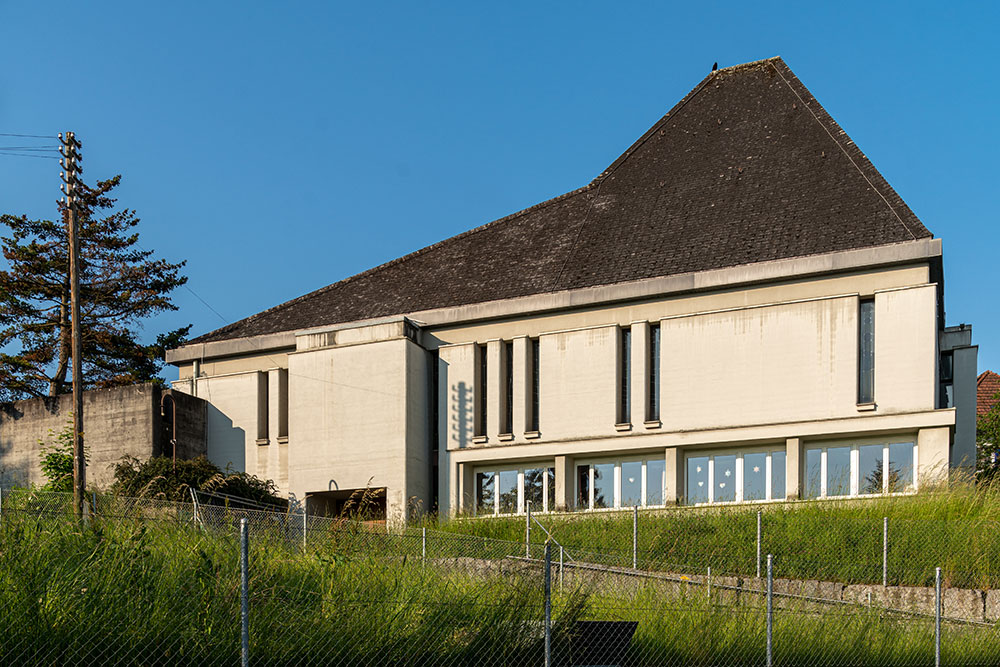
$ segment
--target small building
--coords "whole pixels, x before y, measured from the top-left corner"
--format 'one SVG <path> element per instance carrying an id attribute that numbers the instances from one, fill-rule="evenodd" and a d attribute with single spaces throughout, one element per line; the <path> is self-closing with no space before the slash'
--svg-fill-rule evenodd
<path id="1" fill-rule="evenodd" d="M 986 370 L 977 377 L 977 418 L 982 416 L 989 412 L 991 408 L 1000 401 L 1000 375 L 990 370 Z"/>
<path id="2" fill-rule="evenodd" d="M 339 508 L 357 490 L 371 489 L 395 522 L 424 509 L 480 514 L 612 509 L 618 507 L 757 502 L 906 493 L 948 478 L 949 468 L 974 466 L 976 352 L 969 327 L 945 327 L 942 246 L 780 58 L 774 58 L 713 71 L 594 180 L 577 189 L 210 332 L 167 354 L 180 373 L 173 387 L 209 401 L 207 453 L 215 462 L 275 480 L 281 489 L 317 508 Z"/>

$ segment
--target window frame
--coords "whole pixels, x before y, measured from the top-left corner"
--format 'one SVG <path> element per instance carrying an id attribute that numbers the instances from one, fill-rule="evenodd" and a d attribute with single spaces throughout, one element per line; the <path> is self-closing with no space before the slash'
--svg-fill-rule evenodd
<path id="1" fill-rule="evenodd" d="M 548 470 L 555 470 L 554 461 L 540 461 L 542 462 L 526 463 L 515 466 L 499 464 L 473 467 L 474 499 L 472 503 L 473 509 L 473 516 L 517 516 L 525 514 L 525 471 L 540 469 L 546 472 L 542 476 L 542 509 L 531 508 L 533 513 L 551 513 L 555 511 L 555 507 L 549 507 L 549 479 Z M 517 472 L 517 510 L 513 513 L 500 513 L 500 489 L 499 484 L 500 472 Z M 494 477 L 493 513 L 487 513 L 480 512 L 478 504 L 478 475 L 492 473 Z"/>
<path id="2" fill-rule="evenodd" d="M 805 479 L 806 451 L 820 451 L 820 495 L 804 498 L 808 500 L 827 500 L 847 498 L 873 498 L 913 494 L 919 490 L 919 450 L 915 436 L 893 438 L 864 438 L 847 441 L 833 441 L 804 445 L 801 460 L 801 479 Z M 827 479 L 828 467 L 827 452 L 829 448 L 850 447 L 850 482 L 848 495 L 828 496 L 828 483 Z M 886 472 L 889 468 L 890 446 L 900 444 L 912 446 L 912 484 L 911 488 L 893 492 L 889 492 L 889 476 Z M 882 493 L 860 493 L 861 484 L 860 473 L 860 448 L 874 445 L 882 447 Z"/>
<path id="3" fill-rule="evenodd" d="M 652 461 L 662 462 L 666 470 L 665 457 L 652 456 L 639 454 L 623 457 L 604 457 L 582 458 L 575 461 L 573 474 L 574 494 L 574 503 L 579 500 L 580 493 L 579 482 L 579 468 L 584 466 L 588 467 L 588 503 L 586 507 L 574 506 L 577 511 L 599 512 L 604 511 L 619 511 L 625 509 L 631 509 L 633 505 L 621 506 L 622 489 L 621 484 L 623 463 L 641 463 L 640 481 L 641 485 L 641 501 L 640 508 L 659 508 L 666 507 L 665 476 L 660 480 L 661 484 L 660 495 L 664 502 L 654 505 L 648 504 L 648 463 Z M 610 507 L 594 508 L 594 465 L 613 464 L 613 502 Z"/>
<path id="4" fill-rule="evenodd" d="M 786 453 L 785 446 L 765 446 L 692 450 L 684 453 L 683 462 L 685 504 L 690 506 L 756 504 L 786 501 L 785 497 L 773 498 L 773 453 Z M 765 466 L 765 499 L 744 500 L 744 457 L 748 454 L 759 454 L 766 453 Z M 736 480 L 735 500 L 715 501 L 715 460 L 717 456 L 735 456 L 736 460 L 734 466 L 734 472 Z M 690 484 L 688 466 L 688 458 L 708 458 L 706 477 L 708 487 L 707 502 L 688 503 Z M 786 475 L 785 486 L 787 491 L 787 473 Z"/>

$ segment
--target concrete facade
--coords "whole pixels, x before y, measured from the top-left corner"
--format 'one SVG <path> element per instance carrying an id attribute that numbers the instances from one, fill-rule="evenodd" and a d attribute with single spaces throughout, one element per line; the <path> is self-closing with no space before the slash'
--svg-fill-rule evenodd
<path id="1" fill-rule="evenodd" d="M 106 488 L 114 482 L 113 467 L 124 455 L 131 455 L 142 460 L 171 453 L 170 441 L 172 421 L 165 421 L 161 414 L 161 400 L 164 394 L 172 396 L 177 412 L 177 455 L 181 458 L 192 458 L 206 453 L 204 447 L 208 404 L 184 393 L 164 390 L 154 383 L 106 389 L 92 390 L 84 393 L 84 440 L 89 459 L 87 470 L 87 487 Z M 71 424 L 72 394 L 51 398 L 39 398 L 0 405 L 0 487 L 43 485 L 48 481 L 41 473 L 42 443 L 53 443 L 56 435 Z"/>
<path id="2" fill-rule="evenodd" d="M 699 502 L 729 502 L 912 491 L 948 479 L 948 465 L 959 465 L 969 449 L 961 419 L 975 362 L 971 336 L 948 334 L 941 324 L 941 286 L 933 281 L 941 243 L 922 240 L 887 247 L 747 266 L 703 275 L 645 281 L 571 293 L 424 312 L 270 336 L 256 348 L 244 339 L 173 350 L 169 359 L 179 367 L 178 391 L 195 391 L 210 403 L 207 448 L 213 461 L 275 480 L 283 491 L 297 498 L 328 491 L 385 488 L 390 521 L 401 521 L 428 507 L 446 514 L 522 510 L 531 496 L 540 511 Z M 863 299 L 874 301 L 874 403 L 859 404 L 859 306 Z M 941 351 L 955 350 L 954 405 L 943 405 L 939 383 Z M 715 495 L 701 499 L 695 488 L 707 465 Z M 659 356 L 650 354 L 652 331 L 659 330 Z M 723 469 L 740 477 L 738 483 L 723 481 Z M 838 487 L 837 470 L 851 478 Z M 655 419 L 650 402 L 658 394 Z M 823 484 L 809 484 L 820 473 Z"/>

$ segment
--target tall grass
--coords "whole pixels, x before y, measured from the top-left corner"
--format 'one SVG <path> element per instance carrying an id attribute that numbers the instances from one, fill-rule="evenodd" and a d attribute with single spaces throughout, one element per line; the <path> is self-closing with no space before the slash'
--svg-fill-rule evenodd
<path id="1" fill-rule="evenodd" d="M 348 523 L 341 529 L 317 533 L 307 550 L 275 531 L 251 534 L 251 662 L 261 665 L 468 665 L 472 664 L 533 665 L 542 664 L 542 572 L 537 565 L 504 558 L 514 544 L 475 539 L 479 552 L 470 551 L 470 539 L 456 536 L 454 543 L 443 542 L 421 559 L 421 544 L 410 536 L 390 536 Z M 96 519 L 86 528 L 65 517 L 40 518 L 8 511 L 0 522 L 0 664 L 202 665 L 238 664 L 240 645 L 238 541 L 234 530 L 209 533 L 175 521 Z M 630 665 L 762 664 L 764 652 L 764 615 L 759 595 L 724 604 L 677 584 L 633 583 L 622 586 L 583 577 L 554 592 L 554 648 L 557 666 L 573 653 L 577 620 L 627 620 L 639 623 L 628 654 Z M 832 609 L 777 609 L 775 616 L 775 664 L 926 664 L 933 656 L 933 625 L 858 607 Z M 1000 639 L 992 628 L 945 626 L 944 656 L 955 664 L 1000 664 Z"/>
<path id="2" fill-rule="evenodd" d="M 988 589 L 1000 587 L 1000 486 L 978 488 L 965 484 L 954 484 L 950 487 L 910 496 L 832 501 L 815 501 L 754 505 L 641 510 L 639 520 L 639 567 L 701 573 L 709 566 L 718 574 L 756 575 L 757 512 L 761 511 L 763 528 L 762 553 L 775 555 L 775 576 L 854 583 L 882 583 L 883 517 L 889 518 L 888 576 L 890 585 L 932 586 L 936 567 L 942 567 L 949 586 Z M 618 565 L 632 565 L 632 515 L 631 511 L 535 515 L 576 560 L 611 560 Z M 503 540 L 524 541 L 526 520 L 522 517 L 466 518 L 430 524 L 434 529 Z M 543 542 L 547 536 L 535 526 L 531 541 Z"/>

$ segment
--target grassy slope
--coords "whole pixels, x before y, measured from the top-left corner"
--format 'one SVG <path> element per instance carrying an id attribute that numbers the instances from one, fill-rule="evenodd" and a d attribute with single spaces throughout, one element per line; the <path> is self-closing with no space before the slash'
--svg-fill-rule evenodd
<path id="1" fill-rule="evenodd" d="M 501 576 L 498 565 L 451 557 L 470 550 L 466 540 L 433 545 L 430 563 L 420 563 L 418 541 L 357 530 L 315 531 L 307 554 L 291 544 L 258 533 L 252 534 L 251 643 L 255 665 L 341 664 L 457 665 L 468 664 L 541 664 L 542 573 L 514 565 Z M 238 550 L 235 535 L 211 535 L 171 521 L 98 521 L 83 531 L 65 518 L 36 519 L 6 512 L 0 528 L 0 664 L 238 664 L 239 654 Z M 763 660 L 764 617 L 759 600 L 733 607 L 709 603 L 702 595 L 670 594 L 651 585 L 611 592 L 606 588 L 568 590 L 554 595 L 556 657 L 568 655 L 566 630 L 574 619 L 618 619 L 639 621 L 631 653 L 635 665 L 757 663 Z M 926 663 L 932 654 L 932 628 L 927 622 L 904 621 L 857 608 L 820 616 L 813 611 L 780 611 L 776 614 L 775 649 L 779 664 Z M 948 627 L 944 653 L 952 662 L 994 664 L 1000 661 L 1000 644 L 993 629 Z M 506 554 L 510 545 L 478 540 L 480 558 Z M 587 536 L 599 536 L 599 526 L 589 526 Z"/>
<path id="2" fill-rule="evenodd" d="M 971 588 L 1000 588 L 1000 488 L 982 489 L 957 485 L 948 490 L 903 497 L 858 500 L 698 508 L 677 508 L 639 513 L 639 566 L 701 574 L 709 565 L 718 574 L 750 575 L 756 573 L 756 526 L 758 509 L 763 513 L 763 554 L 774 554 L 775 576 L 859 583 L 882 583 L 883 517 L 889 517 L 889 584 L 933 586 L 935 567 L 943 567 L 946 585 Z M 576 559 L 609 562 L 608 553 L 616 565 L 632 565 L 632 512 L 585 513 L 535 516 Z M 525 533 L 525 517 L 452 520 L 431 526 L 439 530 L 523 542 Z M 534 528 L 531 542 L 544 542 L 544 531 Z"/>

